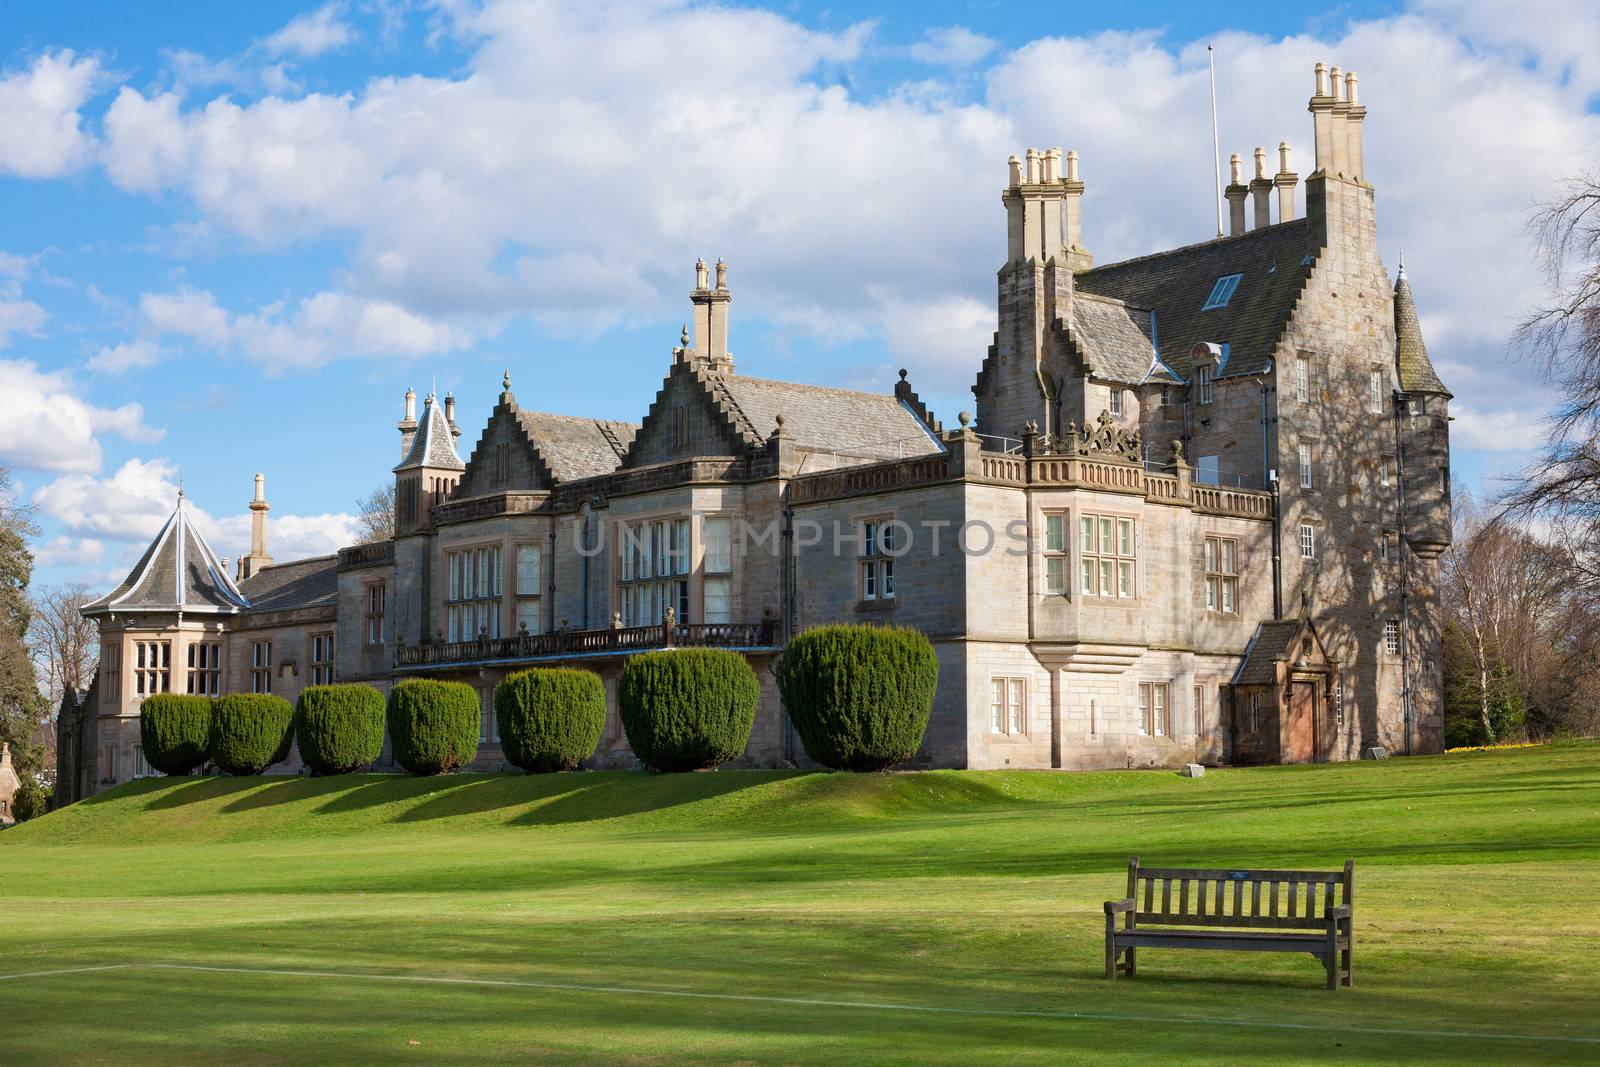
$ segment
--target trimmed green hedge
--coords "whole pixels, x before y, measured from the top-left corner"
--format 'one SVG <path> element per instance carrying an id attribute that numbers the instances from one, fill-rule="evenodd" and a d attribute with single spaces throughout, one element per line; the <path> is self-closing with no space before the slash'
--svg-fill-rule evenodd
<path id="1" fill-rule="evenodd" d="M 512 764 L 532 773 L 572 770 L 594 753 L 604 726 L 606 710 L 605 688 L 597 675 L 581 669 L 530 669 L 508 676 L 495 689 L 494 703 L 504 755 Z"/>
<path id="2" fill-rule="evenodd" d="M 640 654 L 627 659 L 619 685 L 619 711 L 632 751 L 650 767 L 665 772 L 687 771 L 715 766 L 743 755 L 752 729 L 759 692 L 759 682 L 745 658 L 736 652 L 710 649 L 681 649 Z"/>
<path id="3" fill-rule="evenodd" d="M 293 739 L 294 708 L 288 701 L 274 695 L 237 693 L 224 696 L 216 701 L 213 709 L 210 754 L 217 767 L 227 774 L 241 776 L 260 775 L 268 766 L 287 760 Z"/>
<path id="4" fill-rule="evenodd" d="M 862 625 L 832 625 L 811 629 L 791 639 L 777 665 L 777 680 L 785 706 L 809 756 L 825 766 L 852 771 L 882 771 L 912 757 L 919 748 L 931 714 L 939 670 L 936 654 L 925 635 L 911 628 Z"/>
<path id="5" fill-rule="evenodd" d="M 466 683 L 423 679 L 409 679 L 395 684 L 389 695 L 387 705 L 387 724 L 396 762 L 412 774 L 422 776 L 453 772 L 475 758 L 480 734 L 480 704 L 477 692 Z"/>
<path id="6" fill-rule="evenodd" d="M 141 746 L 145 760 L 158 771 L 170 775 L 188 775 L 208 759 L 213 711 L 211 698 L 171 693 L 163 693 L 144 697 L 140 711 Z M 102 777 L 108 770 L 101 768 Z"/>
<path id="7" fill-rule="evenodd" d="M 311 686 L 300 693 L 295 710 L 295 733 L 301 759 L 319 776 L 349 773 L 371 764 L 381 755 L 385 725 L 385 699 L 379 691 L 369 686 L 354 684 Z"/>

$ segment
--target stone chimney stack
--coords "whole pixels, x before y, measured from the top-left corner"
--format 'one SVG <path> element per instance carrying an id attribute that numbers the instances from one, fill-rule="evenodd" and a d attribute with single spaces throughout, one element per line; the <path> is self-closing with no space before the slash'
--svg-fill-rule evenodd
<path id="1" fill-rule="evenodd" d="M 1253 197 L 1253 229 L 1261 229 L 1270 225 L 1270 198 L 1273 182 L 1266 174 L 1265 152 L 1263 147 L 1257 146 L 1254 151 L 1255 172 L 1249 187 Z"/>
<path id="2" fill-rule="evenodd" d="M 455 415 L 456 402 L 452 392 L 447 392 L 444 404 L 444 411 L 446 420 L 453 438 L 457 438 L 462 434 L 456 422 Z"/>
<path id="3" fill-rule="evenodd" d="M 1063 255 L 1075 271 L 1092 266 L 1092 257 L 1082 247 L 1081 220 L 1081 199 L 1085 186 L 1078 176 L 1078 158 L 1075 150 L 1064 155 L 1059 147 L 1043 151 L 1031 148 L 1026 150 L 1024 166 L 1014 155 L 1008 160 L 1009 182 L 1001 197 L 1008 214 L 1008 263 L 1047 263 Z"/>
<path id="4" fill-rule="evenodd" d="M 1306 179 L 1306 213 L 1313 247 L 1324 247 L 1343 241 L 1375 253 L 1376 238 L 1373 188 L 1362 178 L 1361 130 L 1366 111 L 1356 102 L 1357 80 L 1354 74 L 1342 72 L 1339 67 L 1318 63 L 1315 70 L 1316 86 L 1308 107 L 1313 116 L 1316 168 Z M 1280 195 L 1287 196 L 1287 162 L 1285 154 L 1280 182 Z"/>
<path id="5" fill-rule="evenodd" d="M 1248 188 L 1242 181 L 1242 163 L 1239 155 L 1235 153 L 1230 156 L 1230 182 L 1224 191 L 1224 195 L 1229 204 L 1230 236 L 1241 236 L 1246 230 L 1245 204 Z"/>
<path id="6" fill-rule="evenodd" d="M 252 536 L 250 553 L 239 560 L 238 573 L 240 579 L 247 579 L 264 568 L 271 565 L 273 561 L 267 550 L 267 514 L 270 509 L 264 494 L 264 474 L 258 472 L 255 476 L 254 497 L 250 503 Z"/>
<path id="7" fill-rule="evenodd" d="M 1294 191 L 1299 176 L 1290 169 L 1290 144 L 1286 141 L 1280 141 L 1278 148 L 1280 160 L 1280 169 L 1272 181 L 1278 192 L 1279 222 L 1292 221 L 1295 216 Z"/>
<path id="8" fill-rule="evenodd" d="M 413 389 L 408 387 L 404 396 L 404 417 L 396 424 L 402 439 L 401 456 L 402 460 L 409 454 L 414 436 L 418 425 L 416 417 L 416 395 Z"/>
<path id="9" fill-rule="evenodd" d="M 1347 170 L 1343 173 L 1358 181 L 1364 181 L 1364 156 L 1362 134 L 1362 126 L 1366 111 L 1358 102 L 1358 81 L 1356 73 L 1352 71 L 1345 74 L 1345 92 L 1346 156 Z"/>
<path id="10" fill-rule="evenodd" d="M 694 350 L 703 368 L 716 373 L 733 373 L 733 360 L 727 349 L 728 333 L 728 314 L 731 295 L 726 283 L 726 264 L 719 257 L 715 266 L 715 288 L 708 287 L 708 270 L 702 258 L 696 262 L 696 288 L 690 293 L 694 311 Z"/>

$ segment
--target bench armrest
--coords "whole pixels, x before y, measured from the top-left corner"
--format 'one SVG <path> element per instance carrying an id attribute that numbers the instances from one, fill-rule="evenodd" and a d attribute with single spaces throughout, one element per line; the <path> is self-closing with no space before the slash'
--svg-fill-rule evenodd
<path id="1" fill-rule="evenodd" d="M 1130 897 L 1122 900 L 1113 902 L 1109 901 L 1105 903 L 1104 908 L 1107 915 L 1119 914 L 1132 912 L 1135 907 L 1135 902 L 1134 898 Z"/>
<path id="2" fill-rule="evenodd" d="M 1328 912 L 1327 917 L 1335 920 L 1350 919 L 1352 915 L 1352 906 L 1348 904 L 1343 904 L 1330 908 Z"/>

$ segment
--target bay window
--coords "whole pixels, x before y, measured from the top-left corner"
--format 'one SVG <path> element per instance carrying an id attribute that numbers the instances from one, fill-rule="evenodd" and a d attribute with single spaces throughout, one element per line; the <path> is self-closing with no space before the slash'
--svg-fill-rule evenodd
<path id="1" fill-rule="evenodd" d="M 541 592 L 542 568 L 542 551 L 538 544 L 519 544 L 515 549 L 516 580 L 515 597 L 515 620 L 517 633 L 538 634 L 542 631 Z"/>
<path id="2" fill-rule="evenodd" d="M 1086 514 L 1080 516 L 1080 569 L 1083 595 L 1107 598 L 1133 598 L 1136 594 L 1136 563 L 1134 519 Z"/>
<path id="3" fill-rule="evenodd" d="M 705 519 L 702 527 L 704 544 L 704 565 L 703 586 L 704 606 L 703 621 L 707 623 L 732 623 L 732 519 L 725 516 L 712 516 Z"/>
<path id="4" fill-rule="evenodd" d="M 619 543 L 621 558 L 619 592 L 623 625 L 627 627 L 654 625 L 661 622 L 668 607 L 674 610 L 677 621 L 686 623 L 688 615 L 689 519 L 679 518 L 651 520 L 624 525 Z"/>
<path id="5" fill-rule="evenodd" d="M 501 545 L 491 545 L 445 553 L 447 591 L 446 600 L 447 640 L 451 642 L 467 641 L 482 637 L 496 638 L 500 636 L 500 600 L 502 592 Z"/>

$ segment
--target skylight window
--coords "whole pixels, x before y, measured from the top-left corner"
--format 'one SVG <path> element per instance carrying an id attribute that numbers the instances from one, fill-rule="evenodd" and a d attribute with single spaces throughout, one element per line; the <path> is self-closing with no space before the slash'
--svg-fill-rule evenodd
<path id="1" fill-rule="evenodd" d="M 1219 277 L 1201 311 L 1207 311 L 1227 306 L 1239 284 L 1243 274 L 1233 274 Z"/>

